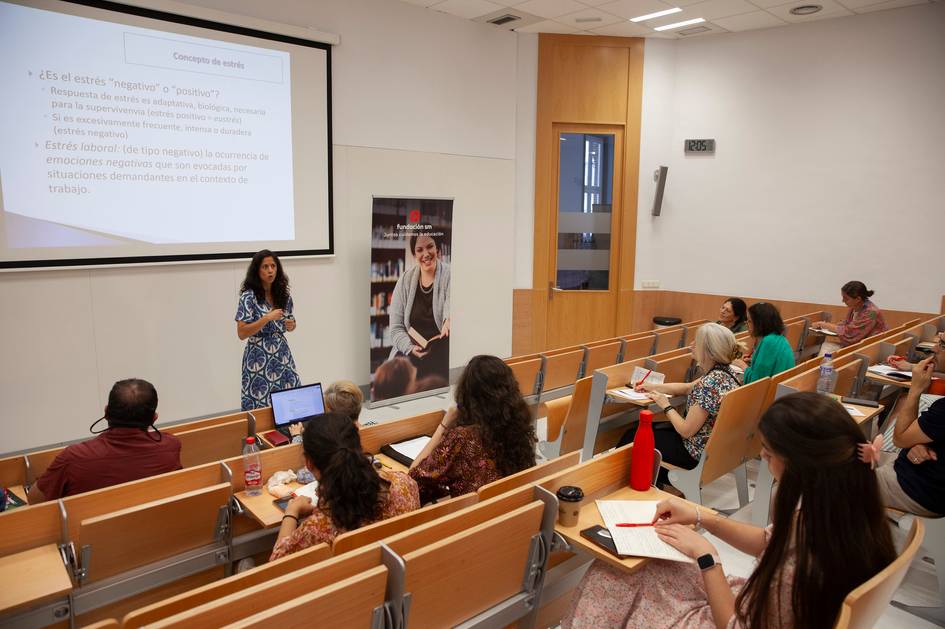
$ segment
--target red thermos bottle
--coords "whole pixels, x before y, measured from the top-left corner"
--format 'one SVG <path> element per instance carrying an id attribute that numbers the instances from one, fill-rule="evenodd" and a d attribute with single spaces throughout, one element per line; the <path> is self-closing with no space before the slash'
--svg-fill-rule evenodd
<path id="1" fill-rule="evenodd" d="M 648 410 L 642 410 L 639 415 L 639 424 L 634 439 L 631 454 L 630 485 L 632 489 L 639 491 L 646 491 L 651 487 L 653 476 L 653 468 L 655 453 L 655 445 L 652 424 L 653 413 Z"/>

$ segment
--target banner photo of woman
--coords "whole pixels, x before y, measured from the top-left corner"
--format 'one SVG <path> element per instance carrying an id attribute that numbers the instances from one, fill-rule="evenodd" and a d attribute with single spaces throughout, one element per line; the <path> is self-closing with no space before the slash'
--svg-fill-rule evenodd
<path id="1" fill-rule="evenodd" d="M 373 406 L 440 392 L 449 388 L 450 296 L 450 261 L 453 201 L 449 199 L 415 199 L 374 197 L 373 202 L 370 314 L 371 354 L 371 402 Z"/>

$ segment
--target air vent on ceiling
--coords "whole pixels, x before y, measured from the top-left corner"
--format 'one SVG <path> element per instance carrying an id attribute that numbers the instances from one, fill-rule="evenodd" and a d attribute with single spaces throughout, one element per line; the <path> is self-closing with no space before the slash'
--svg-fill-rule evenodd
<path id="1" fill-rule="evenodd" d="M 807 5 L 801 5 L 790 9 L 789 12 L 794 15 L 800 16 L 804 16 L 813 14 L 818 12 L 822 10 L 822 5 L 809 4 Z"/>
<path id="2" fill-rule="evenodd" d="M 677 31 L 678 34 L 684 36 L 693 35 L 705 32 L 712 30 L 705 26 L 697 26 L 692 28 Z"/>
<path id="3" fill-rule="evenodd" d="M 519 16 L 512 14 L 504 14 L 502 15 L 487 21 L 492 24 L 497 26 L 501 26 L 521 19 Z"/>
<path id="4" fill-rule="evenodd" d="M 575 23 L 593 23 L 602 21 L 602 17 L 595 17 L 585 17 L 575 18 Z"/>

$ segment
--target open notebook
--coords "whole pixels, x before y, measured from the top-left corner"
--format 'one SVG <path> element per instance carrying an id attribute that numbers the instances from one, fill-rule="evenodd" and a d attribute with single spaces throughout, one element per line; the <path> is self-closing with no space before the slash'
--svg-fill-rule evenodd
<path id="1" fill-rule="evenodd" d="M 599 511 L 620 555 L 656 558 L 682 562 L 692 562 L 693 560 L 657 537 L 655 526 L 628 527 L 617 527 L 617 523 L 648 523 L 653 521 L 658 501 L 615 501 L 597 500 L 596 503 Z"/>
<path id="2" fill-rule="evenodd" d="M 424 435 L 382 447 L 381 452 L 405 466 L 410 466 L 430 440 L 430 437 Z"/>

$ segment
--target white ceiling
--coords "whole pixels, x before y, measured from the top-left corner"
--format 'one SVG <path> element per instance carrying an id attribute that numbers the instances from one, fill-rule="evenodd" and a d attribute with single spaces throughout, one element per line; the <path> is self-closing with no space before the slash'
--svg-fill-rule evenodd
<path id="1" fill-rule="evenodd" d="M 604 35 L 609 36 L 679 38 L 717 33 L 753 30 L 926 3 L 931 0 L 401 0 L 405 2 L 482 23 L 507 13 L 522 17 L 500 28 L 524 32 Z M 628 21 L 632 18 L 679 6 L 682 11 L 663 17 L 636 23 Z M 652 30 L 656 27 L 702 17 L 706 22 L 661 32 Z M 797 16 L 789 12 L 794 7 L 809 4 L 821 5 L 823 9 L 811 15 Z M 706 28 L 687 35 L 688 29 Z"/>

